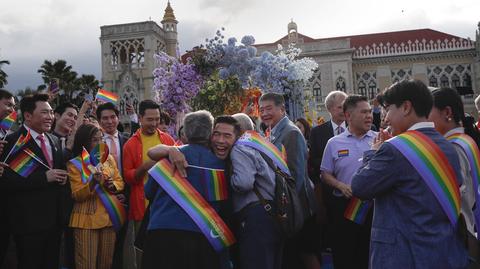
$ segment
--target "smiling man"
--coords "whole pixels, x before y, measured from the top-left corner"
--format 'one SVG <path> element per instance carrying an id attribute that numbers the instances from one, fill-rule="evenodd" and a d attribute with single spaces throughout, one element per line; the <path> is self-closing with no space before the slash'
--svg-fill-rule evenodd
<path id="1" fill-rule="evenodd" d="M 23 147 L 32 151 L 44 165 L 39 165 L 32 173 L 25 177 L 20 176 L 10 168 L 6 168 L 4 175 L 0 179 L 0 188 L 7 201 L 7 219 L 1 221 L 7 222 L 15 240 L 16 250 L 18 261 L 18 268 L 58 268 L 61 230 L 66 226 L 68 210 L 64 202 L 67 196 L 72 195 L 67 180 L 67 171 L 63 170 L 65 162 L 56 137 L 48 133 L 53 123 L 53 111 L 48 102 L 49 96 L 45 94 L 36 94 L 32 96 L 25 96 L 19 104 L 24 121 L 24 125 L 17 131 L 6 137 L 8 145 L 1 159 L 5 159 L 6 155 L 21 135 L 26 135 L 30 132 L 31 138 Z M 8 159 L 11 160 L 18 156 L 18 153 Z"/>
<path id="2" fill-rule="evenodd" d="M 54 129 L 52 133 L 59 138 L 61 142 L 62 151 L 65 147 L 67 138 L 74 130 L 78 114 L 78 107 L 70 102 L 60 104 L 54 111 L 55 121 L 55 125 Z"/>
<path id="3" fill-rule="evenodd" d="M 329 206 L 329 210 L 331 213 L 331 226 L 333 262 L 335 268 L 368 268 L 368 258 L 370 227 L 368 224 L 362 225 L 358 224 L 346 219 L 344 216 L 345 211 L 352 197 L 352 191 L 350 185 L 354 174 L 361 164 L 361 158 L 364 152 L 370 149 L 370 146 L 377 134 L 371 130 L 373 117 L 371 108 L 366 97 L 358 95 L 351 95 L 346 98 L 343 104 L 343 109 L 348 125 L 347 129 L 342 133 L 328 140 L 321 163 L 321 177 L 324 183 L 332 187 L 334 191 Z"/>

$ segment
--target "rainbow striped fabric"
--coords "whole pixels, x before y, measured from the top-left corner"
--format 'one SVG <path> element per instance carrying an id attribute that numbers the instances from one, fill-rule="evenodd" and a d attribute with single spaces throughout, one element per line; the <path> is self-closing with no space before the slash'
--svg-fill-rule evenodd
<path id="1" fill-rule="evenodd" d="M 84 147 L 83 150 L 80 156 L 81 164 L 82 169 L 80 170 L 81 172 L 81 178 L 83 183 L 88 183 L 91 179 L 93 174 L 89 167 L 91 164 L 90 160 L 90 156 L 88 152 Z"/>
<path id="2" fill-rule="evenodd" d="M 5 159 L 5 163 L 9 157 L 9 156 L 14 155 L 23 148 L 23 146 L 31 139 L 31 135 L 29 130 L 26 135 L 20 134 L 20 135 L 15 144 L 7 155 Z"/>
<path id="3" fill-rule="evenodd" d="M 436 144 L 428 137 L 419 131 L 412 130 L 403 133 L 387 141 L 398 149 L 406 158 L 421 176 L 435 196 L 452 224 L 456 226 L 460 212 L 460 195 L 456 175 L 446 156 Z"/>
<path id="4" fill-rule="evenodd" d="M 173 167 L 168 160 L 163 159 L 150 169 L 148 173 L 179 206 L 190 216 L 216 251 L 220 251 L 226 247 L 232 245 L 235 241 L 233 234 L 217 213 L 211 206 L 198 192 L 190 183 L 177 172 L 172 176 Z"/>
<path id="5" fill-rule="evenodd" d="M 224 170 L 212 169 L 203 169 L 203 177 L 202 179 L 204 184 L 203 184 L 206 190 L 206 199 L 209 201 L 217 201 L 226 200 L 228 197 L 228 189 L 227 182 L 225 177 Z"/>
<path id="6" fill-rule="evenodd" d="M 469 163 L 470 164 L 472 181 L 474 190 L 478 190 L 475 193 L 476 197 L 476 201 L 480 201 L 480 195 L 479 191 L 480 181 L 480 151 L 475 141 L 469 136 L 465 134 L 461 133 L 456 133 L 446 138 L 449 141 L 456 144 L 462 148 L 466 155 Z M 475 217 L 475 221 L 478 228 L 480 225 L 480 206 L 476 206 L 473 211 Z M 480 233 L 477 233 L 477 238 L 480 238 Z"/>
<path id="7" fill-rule="evenodd" d="M 96 193 L 97 193 L 109 216 L 115 230 L 118 231 L 120 230 L 127 217 L 126 211 L 124 207 L 116 197 L 108 192 L 101 184 L 97 184 L 95 188 Z"/>
<path id="8" fill-rule="evenodd" d="M 2 129 L 6 131 L 10 130 L 12 126 L 16 120 L 17 119 L 17 115 L 16 111 L 14 111 L 11 113 L 6 117 L 2 120 L 0 122 L 0 129 Z"/>
<path id="9" fill-rule="evenodd" d="M 356 197 L 352 197 L 344 213 L 344 217 L 358 224 L 364 224 L 367 216 L 372 205 L 372 201 L 362 201 Z"/>
<path id="10" fill-rule="evenodd" d="M 30 155 L 26 152 L 25 151 L 21 151 L 20 153 L 16 155 L 14 159 L 9 163 L 10 168 L 21 176 L 26 178 L 38 168 L 40 164 Z"/>
<path id="11" fill-rule="evenodd" d="M 91 163 L 93 166 L 97 166 L 98 164 L 103 163 L 107 160 L 109 153 L 109 149 L 107 144 L 102 142 L 100 143 L 99 143 L 94 147 L 90 153 L 90 157 Z"/>
<path id="12" fill-rule="evenodd" d="M 99 100 L 106 103 L 111 102 L 109 103 L 117 104 L 118 99 L 118 95 L 115 94 L 109 91 L 103 89 L 99 89 L 96 96 L 96 100 Z"/>
<path id="13" fill-rule="evenodd" d="M 274 163 L 280 170 L 289 175 L 291 175 L 288 167 L 286 162 L 286 158 L 284 158 L 285 152 L 283 145 L 282 146 L 282 152 L 273 144 L 264 138 L 254 131 L 247 131 L 237 140 L 236 144 L 248 146 L 258 150 L 270 157 Z"/>

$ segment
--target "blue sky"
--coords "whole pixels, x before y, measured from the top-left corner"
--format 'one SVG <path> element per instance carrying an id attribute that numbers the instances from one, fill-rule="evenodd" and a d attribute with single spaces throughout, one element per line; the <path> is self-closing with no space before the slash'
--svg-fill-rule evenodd
<path id="1" fill-rule="evenodd" d="M 273 42 L 286 34 L 288 22 L 292 19 L 297 23 L 299 32 L 314 38 L 328 37 L 425 28 L 429 28 L 466 38 L 475 39 L 475 32 L 478 27 L 480 4 L 479 0 L 439 1 L 428 0 L 424 1 L 413 0 L 393 1 L 367 0 L 362 1 L 346 0 L 326 1 L 304 0 L 289 1 L 285 0 L 245 0 L 241 1 L 219 0 L 172 0 L 171 4 L 179 22 L 178 29 L 181 52 L 200 44 L 207 37 L 212 37 L 217 29 L 225 27 L 227 37 L 234 36 L 239 39 L 246 34 L 253 35 L 258 43 Z M 133 1 L 121 0 L 84 1 L 62 0 L 18 0 L 16 1 L 3 1 L 0 11 L 0 59 L 10 60 L 11 64 L 2 68 L 9 74 L 7 89 L 16 90 L 29 86 L 34 88 L 42 82 L 37 70 L 45 59 L 51 60 L 64 59 L 80 74 L 93 74 L 100 79 L 100 26 L 147 20 L 151 19 L 158 22 L 162 19 L 167 2 L 163 0 L 158 1 L 142 0 Z"/>

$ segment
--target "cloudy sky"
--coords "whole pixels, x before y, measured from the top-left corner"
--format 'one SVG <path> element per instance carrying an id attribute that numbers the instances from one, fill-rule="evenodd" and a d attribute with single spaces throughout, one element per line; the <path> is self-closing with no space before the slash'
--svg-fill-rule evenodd
<path id="1" fill-rule="evenodd" d="M 259 43 L 266 43 L 275 41 L 286 34 L 288 22 L 292 19 L 297 23 L 299 32 L 314 38 L 330 37 L 423 28 L 429 28 L 466 38 L 475 39 L 475 33 L 479 20 L 480 0 L 460 0 L 456 1 L 436 0 L 411 0 L 395 1 L 365 0 L 361 1 L 349 0 L 322 1 L 318 0 L 170 0 L 176 16 L 179 22 L 178 29 L 180 48 L 182 52 L 199 44 L 207 37 L 213 36 L 217 28 L 226 27 L 226 37 L 234 36 L 240 38 L 246 34 L 253 35 Z M 100 79 L 100 26 L 148 20 L 151 19 L 158 22 L 162 19 L 167 0 L 100 0 L 20 0 L 10 1 L 4 0 L 1 5 L 0 14 L 0 59 L 8 60 L 12 63 L 2 68 L 9 75 L 7 88 L 13 90 L 23 89 L 28 86 L 35 88 L 42 82 L 37 70 L 45 59 L 51 60 L 64 59 L 80 74 L 93 74 Z"/>

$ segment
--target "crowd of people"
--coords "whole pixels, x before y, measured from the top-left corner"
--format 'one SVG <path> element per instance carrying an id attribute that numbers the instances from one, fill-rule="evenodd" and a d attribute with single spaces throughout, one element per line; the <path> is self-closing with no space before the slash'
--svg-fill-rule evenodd
<path id="1" fill-rule="evenodd" d="M 479 268 L 477 230 L 480 214 L 476 204 L 479 198 L 480 168 L 480 134 L 471 116 L 465 114 L 461 96 L 451 88 L 430 89 L 420 80 L 404 80 L 389 87 L 373 100 L 339 91 L 331 91 L 324 101 L 331 120 L 312 128 L 304 118 L 290 120 L 286 112 L 284 96 L 274 93 L 264 93 L 259 100 L 259 119 L 243 113 L 213 117 L 210 112 L 202 110 L 189 113 L 181 120 L 176 141 L 168 132 L 171 119 L 154 100 L 143 100 L 138 106 L 138 116 L 133 114 L 130 133 L 120 131 L 119 111 L 113 102 L 99 104 L 86 100 L 80 108 L 70 103 L 61 104 L 53 110 L 48 95 L 39 93 L 21 98 L 19 106 L 22 122 L 17 130 L 3 130 L 0 151 L 0 265 L 21 269 L 42 268 L 98 269 L 123 268 L 287 269 L 352 268 Z M 278 181 L 284 177 L 293 177 L 292 193 L 298 197 L 303 225 L 293 234 L 286 235 L 275 212 L 278 208 Z M 15 100 L 11 93 L 0 89 L 0 121 L 15 111 Z M 85 169 L 84 155 L 106 146 L 109 152 L 94 169 Z M 31 164 L 29 173 L 16 169 L 21 161 Z"/>

